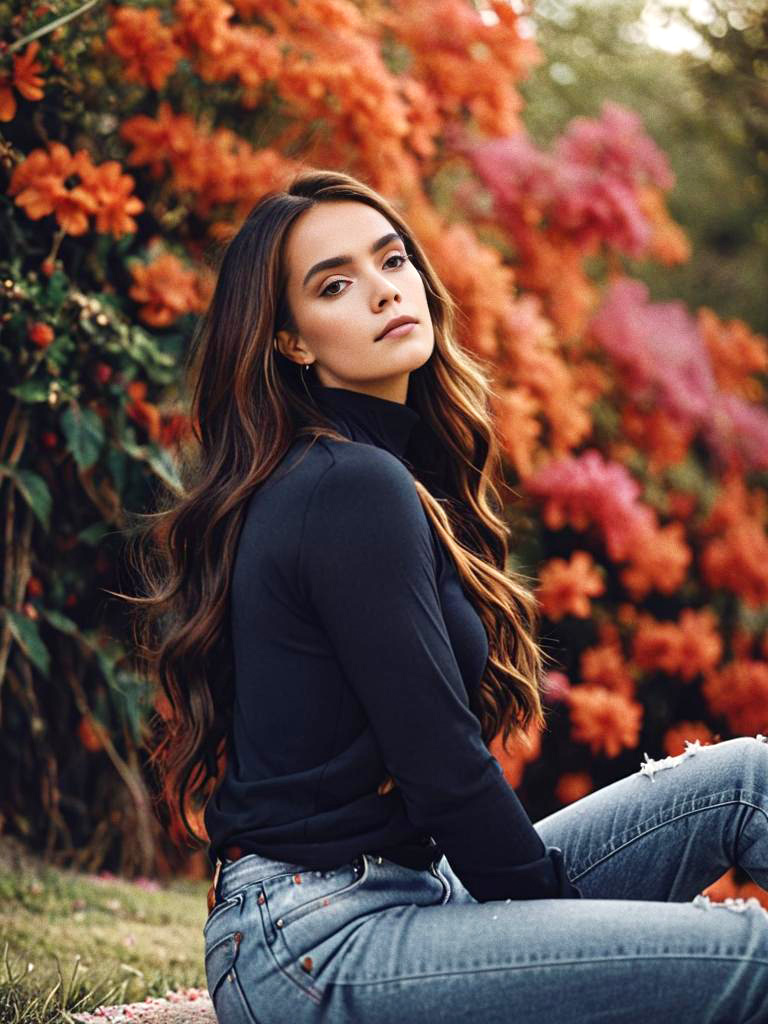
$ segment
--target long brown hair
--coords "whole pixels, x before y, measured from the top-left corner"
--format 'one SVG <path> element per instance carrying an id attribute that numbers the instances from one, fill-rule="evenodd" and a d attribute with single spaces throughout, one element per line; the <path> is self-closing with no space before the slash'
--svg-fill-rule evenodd
<path id="1" fill-rule="evenodd" d="M 140 596 L 117 595 L 131 601 L 135 643 L 165 712 L 156 718 L 148 750 L 161 782 L 159 803 L 183 824 L 184 839 L 200 842 L 187 813 L 203 808 L 221 773 L 233 703 L 233 674 L 229 632 L 228 593 L 238 540 L 249 496 L 271 475 L 299 433 L 345 439 L 320 412 L 303 383 L 301 374 L 314 375 L 280 353 L 272 343 L 277 331 L 296 329 L 286 298 L 285 238 L 296 219 L 316 203 L 344 199 L 366 203 L 379 211 L 403 237 L 408 255 L 423 278 L 436 340 L 430 360 L 410 374 L 408 402 L 421 416 L 436 453 L 443 453 L 442 497 L 439 501 L 423 482 L 418 464 L 412 467 L 415 486 L 426 513 L 454 561 L 464 591 L 482 619 L 489 641 L 489 659 L 473 706 L 487 745 L 501 730 L 504 747 L 514 731 L 525 744 L 525 730 L 546 724 L 540 696 L 544 654 L 535 639 L 539 607 L 523 576 L 507 568 L 509 528 L 502 517 L 502 460 L 489 406 L 491 383 L 482 363 L 454 341 L 455 304 L 398 212 L 374 190 L 347 174 L 331 171 L 302 172 L 283 190 L 270 192 L 257 203 L 222 252 L 210 307 L 198 323 L 185 366 L 195 443 L 183 458 L 181 493 L 167 495 L 156 512 L 134 516 L 127 554 L 139 578 Z"/>

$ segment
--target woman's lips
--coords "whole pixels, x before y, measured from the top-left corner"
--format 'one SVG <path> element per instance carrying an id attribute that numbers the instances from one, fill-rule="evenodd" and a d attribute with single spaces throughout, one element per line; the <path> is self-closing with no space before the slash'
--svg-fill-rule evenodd
<path id="1" fill-rule="evenodd" d="M 407 335 L 418 325 L 412 321 L 393 328 L 383 335 L 378 340 L 382 340 Z"/>

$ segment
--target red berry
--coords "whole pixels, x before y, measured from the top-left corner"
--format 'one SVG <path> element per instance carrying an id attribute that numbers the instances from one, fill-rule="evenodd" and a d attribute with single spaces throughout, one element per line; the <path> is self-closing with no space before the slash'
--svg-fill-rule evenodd
<path id="1" fill-rule="evenodd" d="M 112 377 L 113 371 L 112 367 L 108 364 L 103 362 L 98 362 L 94 369 L 94 377 L 99 383 L 104 384 Z"/>
<path id="2" fill-rule="evenodd" d="M 53 340 L 55 335 L 53 329 L 47 324 L 40 322 L 32 323 L 28 328 L 28 337 L 34 344 L 42 348 L 47 347 Z"/>

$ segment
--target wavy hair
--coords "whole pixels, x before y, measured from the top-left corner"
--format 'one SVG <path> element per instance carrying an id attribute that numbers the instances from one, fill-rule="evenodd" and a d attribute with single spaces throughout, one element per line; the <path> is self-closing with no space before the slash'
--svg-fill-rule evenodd
<path id="1" fill-rule="evenodd" d="M 501 731 L 503 748 L 514 731 L 525 746 L 527 728 L 545 726 L 540 687 L 545 654 L 536 641 L 539 607 L 523 576 L 507 567 L 509 528 L 502 517 L 502 459 L 490 409 L 491 383 L 482 363 L 453 339 L 457 307 L 398 211 L 369 186 L 342 172 L 318 170 L 301 172 L 286 188 L 263 196 L 225 246 L 217 264 L 217 279 L 209 307 L 197 324 L 184 367 L 194 440 L 180 460 L 182 488 L 161 498 L 154 512 L 132 516 L 128 547 L 129 562 L 138 575 L 138 595 L 115 595 L 130 601 L 134 641 L 156 693 L 148 759 L 158 773 L 160 816 L 175 818 L 174 834 L 195 845 L 206 840 L 194 830 L 187 812 L 202 810 L 221 776 L 234 699 L 228 594 L 237 545 L 249 497 L 270 476 L 299 434 L 348 441 L 321 412 L 303 384 L 302 372 L 316 376 L 281 354 L 272 341 L 279 330 L 297 330 L 286 297 L 285 239 L 298 216 L 318 202 L 356 200 L 376 208 L 403 237 L 408 255 L 423 279 L 436 340 L 429 361 L 410 374 L 408 402 L 421 416 L 434 450 L 424 467 L 440 459 L 441 500 L 423 482 L 431 475 L 417 460 L 409 466 L 424 510 L 455 564 L 464 592 L 482 619 L 490 650 L 482 681 L 471 702 L 487 745 Z M 395 784 L 389 775 L 378 789 L 384 793 Z"/>

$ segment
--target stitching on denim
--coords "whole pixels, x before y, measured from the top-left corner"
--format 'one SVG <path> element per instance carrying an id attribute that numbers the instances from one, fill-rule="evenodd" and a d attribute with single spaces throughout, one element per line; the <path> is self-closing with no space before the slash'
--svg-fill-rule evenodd
<path id="1" fill-rule="evenodd" d="M 575 882 L 599 864 L 628 845 L 658 829 L 690 815 L 730 804 L 744 802 L 739 798 L 734 798 L 718 803 L 712 803 L 699 807 L 691 809 L 650 827 L 632 836 L 604 854 L 598 855 L 596 859 L 580 872 L 570 876 L 570 880 Z M 637 828 L 643 828 L 642 824 Z"/>
<path id="2" fill-rule="evenodd" d="M 632 832 L 626 832 L 619 838 L 619 845 L 604 852 L 600 851 L 595 860 L 577 875 L 569 876 L 572 882 L 581 877 L 594 867 L 635 840 L 641 838 L 658 828 L 678 820 L 693 813 L 727 805 L 731 803 L 739 803 L 752 808 L 763 813 L 768 823 L 768 810 L 759 804 L 751 802 L 756 798 L 751 790 L 738 790 L 736 796 L 724 801 L 705 804 L 686 810 L 675 816 L 657 824 L 651 824 L 653 819 L 648 819 L 633 828 Z M 714 800 L 719 800 L 728 790 L 714 796 Z"/>
<path id="3" fill-rule="evenodd" d="M 523 964 L 511 964 L 477 968 L 471 967 L 447 971 L 439 971 L 422 974 L 404 975 L 383 979 L 367 981 L 334 981 L 327 984 L 326 989 L 331 995 L 334 988 L 368 987 L 404 981 L 422 981 L 438 977 L 449 977 L 460 975 L 515 970 L 535 969 L 564 966 L 601 964 L 619 961 L 674 960 L 694 960 L 738 962 L 768 966 L 768 959 L 712 954 L 681 953 L 667 954 L 636 954 L 619 956 L 574 958 L 532 962 Z"/>

